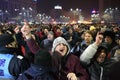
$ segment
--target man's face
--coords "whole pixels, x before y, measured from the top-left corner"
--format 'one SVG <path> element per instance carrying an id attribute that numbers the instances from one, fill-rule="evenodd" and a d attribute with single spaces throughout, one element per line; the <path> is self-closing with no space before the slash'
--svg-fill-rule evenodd
<path id="1" fill-rule="evenodd" d="M 106 36 L 105 38 L 105 42 L 107 42 L 109 44 L 113 43 L 112 42 L 112 40 L 110 36 Z"/>
<path id="2" fill-rule="evenodd" d="M 88 33 L 86 33 L 84 38 L 86 42 L 91 42 L 92 40 L 92 35 Z"/>
<path id="3" fill-rule="evenodd" d="M 66 45 L 62 43 L 60 43 L 60 45 L 59 43 L 55 49 L 56 53 L 57 52 L 62 56 L 63 56 L 67 53 L 67 49 L 68 49 Z"/>

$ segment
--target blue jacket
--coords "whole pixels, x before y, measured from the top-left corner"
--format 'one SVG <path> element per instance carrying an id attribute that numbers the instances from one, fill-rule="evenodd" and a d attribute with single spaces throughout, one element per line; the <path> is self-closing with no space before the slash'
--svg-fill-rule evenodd
<path id="1" fill-rule="evenodd" d="M 10 48 L 0 47 L 0 80 L 12 80 L 16 79 L 19 75 L 21 73 L 27 69 L 28 69 L 28 68 L 30 65 L 27 59 L 26 60 L 23 56 L 17 55 L 12 54 L 13 51 L 14 53 L 14 49 Z"/>

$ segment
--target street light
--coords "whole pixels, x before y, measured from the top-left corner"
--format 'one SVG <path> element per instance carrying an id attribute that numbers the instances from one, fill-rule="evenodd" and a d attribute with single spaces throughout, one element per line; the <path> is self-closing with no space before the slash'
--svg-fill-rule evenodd
<path id="1" fill-rule="evenodd" d="M 77 9 L 72 9 L 71 7 L 70 11 L 72 12 L 73 16 L 73 20 L 78 21 L 80 16 L 81 16 L 81 11 L 83 10 L 76 8 Z"/>

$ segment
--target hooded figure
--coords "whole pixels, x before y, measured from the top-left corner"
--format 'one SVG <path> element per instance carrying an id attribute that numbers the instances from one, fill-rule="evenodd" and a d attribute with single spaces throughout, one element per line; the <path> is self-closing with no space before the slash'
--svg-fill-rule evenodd
<path id="1" fill-rule="evenodd" d="M 55 39 L 53 43 L 52 52 L 53 54 L 52 55 L 54 60 L 54 64 L 53 64 L 55 68 L 56 71 L 57 69 L 56 74 L 58 77 L 58 79 L 56 80 L 67 80 L 71 79 L 78 80 L 76 79 L 84 80 L 88 80 L 88 75 L 86 71 L 81 65 L 78 57 L 72 54 L 70 54 L 70 47 L 66 40 L 64 38 L 60 37 L 59 37 Z"/>

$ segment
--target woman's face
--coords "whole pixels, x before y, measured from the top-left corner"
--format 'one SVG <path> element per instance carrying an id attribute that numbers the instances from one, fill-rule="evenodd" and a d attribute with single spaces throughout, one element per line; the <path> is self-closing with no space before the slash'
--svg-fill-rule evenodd
<path id="1" fill-rule="evenodd" d="M 63 56 L 67 53 L 67 49 L 68 49 L 66 45 L 62 43 L 60 43 L 60 45 L 59 43 L 55 49 L 56 53 L 57 52 L 62 56 Z"/>
<path id="2" fill-rule="evenodd" d="M 106 56 L 105 52 L 102 51 L 99 56 L 98 55 L 97 61 L 100 63 L 104 62 Z"/>

